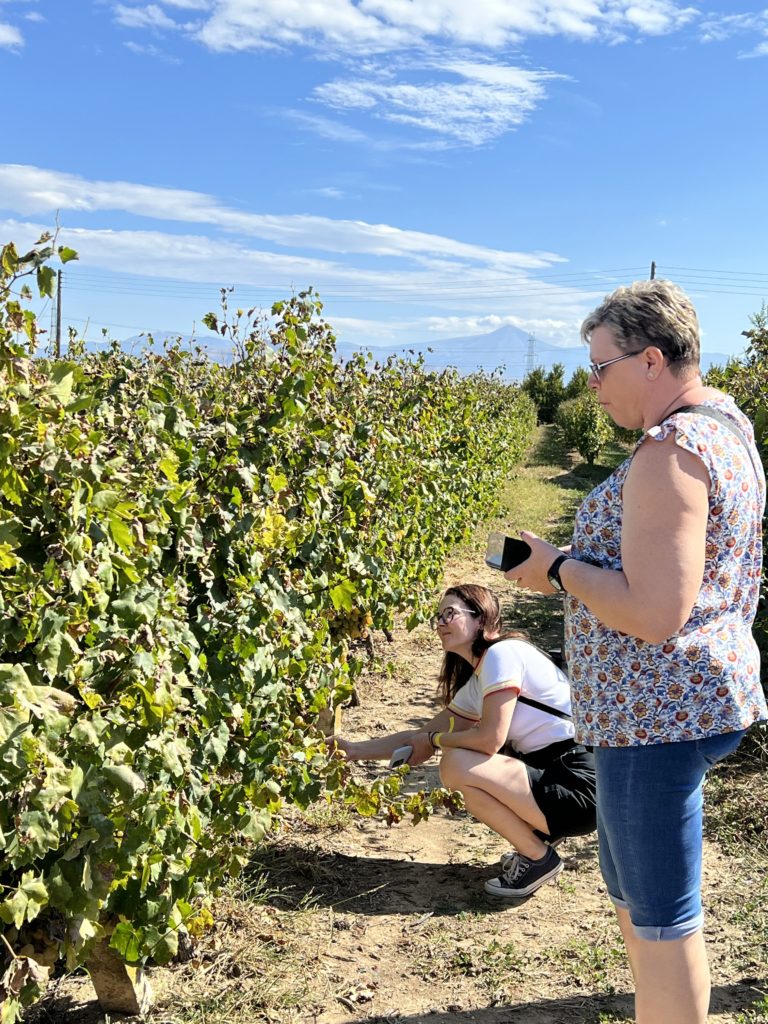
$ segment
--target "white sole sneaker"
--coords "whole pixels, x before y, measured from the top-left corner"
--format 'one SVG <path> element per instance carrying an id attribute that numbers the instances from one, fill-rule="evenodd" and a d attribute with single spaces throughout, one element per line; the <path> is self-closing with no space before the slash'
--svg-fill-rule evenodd
<path id="1" fill-rule="evenodd" d="M 547 882 L 556 878 L 564 869 L 564 863 L 558 858 L 557 863 L 543 873 L 534 873 L 535 877 L 526 885 L 524 876 L 520 878 L 521 885 L 513 885 L 502 876 L 487 880 L 484 885 L 485 892 L 493 896 L 509 899 L 519 899 L 530 895 Z"/>

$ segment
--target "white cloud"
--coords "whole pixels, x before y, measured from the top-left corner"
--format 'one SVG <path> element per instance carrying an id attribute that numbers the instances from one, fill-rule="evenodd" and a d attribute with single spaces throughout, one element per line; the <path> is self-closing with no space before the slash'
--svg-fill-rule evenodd
<path id="1" fill-rule="evenodd" d="M 445 261 L 456 260 L 464 264 L 484 265 L 507 269 L 537 269 L 564 261 L 559 255 L 545 252 L 520 252 L 492 249 L 441 236 L 379 224 L 298 214 L 284 215 L 248 213 L 222 205 L 215 198 L 202 193 L 123 182 L 89 181 L 78 176 L 24 165 L 0 164 L 0 195 L 5 209 L 23 215 L 53 214 L 58 210 L 83 211 L 115 210 L 159 220 L 211 225 L 227 231 L 254 236 L 282 246 L 347 254 L 354 253 L 414 261 L 426 265 L 446 267 Z"/>
<path id="2" fill-rule="evenodd" d="M 11 25 L 6 23 L 0 22 L 0 49 L 4 48 L 13 50 L 21 48 L 24 44 L 24 40 L 18 29 Z"/>
<path id="3" fill-rule="evenodd" d="M 309 115 L 297 110 L 284 111 L 284 116 L 288 117 L 301 126 L 324 138 L 334 141 L 353 143 L 367 142 L 371 141 L 365 133 L 353 127 L 343 124 L 321 115 Z"/>
<path id="4" fill-rule="evenodd" d="M 38 12 L 34 11 L 24 15 L 25 20 L 31 22 L 38 23 L 45 22 L 46 20 L 43 15 Z"/>
<path id="5" fill-rule="evenodd" d="M 760 12 L 744 13 L 733 15 L 713 15 L 704 19 L 701 28 L 701 37 L 703 42 L 722 42 L 737 35 L 750 34 L 760 34 L 763 38 L 751 50 L 743 51 L 738 54 L 739 59 L 758 58 L 768 56 L 768 8 Z"/>
<path id="6" fill-rule="evenodd" d="M 768 33 L 768 9 L 761 12 L 745 13 L 730 15 L 710 15 L 703 19 L 700 32 L 702 41 L 707 42 L 720 42 L 739 34 L 757 32 Z"/>
<path id="7" fill-rule="evenodd" d="M 161 0 L 165 6 L 170 6 L 195 11 L 207 11 L 212 9 L 214 5 L 214 0 Z"/>
<path id="8" fill-rule="evenodd" d="M 144 7 L 132 7 L 118 2 L 113 9 L 116 22 L 122 26 L 129 28 L 170 29 L 176 29 L 180 26 L 174 21 L 156 4 L 151 4 Z"/>
<path id="9" fill-rule="evenodd" d="M 125 27 L 181 30 L 215 52 L 304 49 L 327 61 L 356 62 L 349 78 L 337 78 L 317 87 L 311 98 L 341 113 L 352 112 L 405 128 L 401 138 L 382 137 L 380 129 L 375 140 L 358 128 L 294 111 L 288 115 L 313 133 L 337 141 L 364 143 L 379 149 L 431 150 L 488 144 L 526 121 L 546 97 L 545 84 L 555 73 L 514 67 L 490 60 L 490 56 L 532 37 L 561 35 L 587 42 L 599 40 L 615 43 L 631 37 L 672 33 L 698 16 L 695 9 L 673 0 L 481 0 L 475 3 L 457 0 L 161 0 L 166 4 L 202 12 L 197 24 L 178 24 L 157 3 L 141 6 L 115 5 L 116 19 Z M 469 54 L 462 61 L 436 57 L 459 50 Z M 408 129 L 427 134 L 427 140 L 414 142 Z"/>
<path id="10" fill-rule="evenodd" d="M 764 57 L 768 56 L 768 38 L 767 40 L 759 44 L 749 51 L 743 52 L 738 55 L 739 59 L 746 59 Z"/>
<path id="11" fill-rule="evenodd" d="M 148 56 L 154 59 L 158 59 L 173 64 L 181 64 L 180 59 L 168 54 L 151 44 L 139 44 L 133 41 L 126 41 L 124 44 L 126 48 L 138 55 Z"/>
<path id="12" fill-rule="evenodd" d="M 350 0 L 227 0 L 221 0 L 213 14 L 200 31 L 199 38 L 208 47 L 217 51 L 260 49 L 276 46 L 307 46 L 330 47 L 339 52 L 355 52 L 361 50 L 383 51 L 410 46 L 414 40 L 411 32 L 386 23 L 379 18 L 366 12 L 363 4 L 357 5 Z"/>
<path id="13" fill-rule="evenodd" d="M 445 64 L 439 69 L 456 77 L 461 81 L 429 81 L 393 82 L 384 77 L 330 82 L 317 88 L 314 95 L 320 101 L 336 109 L 367 110 L 386 120 L 423 129 L 463 145 L 480 145 L 498 137 L 524 122 L 546 96 L 545 82 L 560 76 L 544 71 L 532 71 L 520 68 L 465 60 Z"/>
<path id="14" fill-rule="evenodd" d="M 313 0 L 221 0 L 198 35 L 202 42 L 214 50 L 260 49 L 270 45 L 319 47 L 339 53 L 382 52 L 437 43 L 496 49 L 518 43 L 524 38 L 539 35 L 563 35 L 589 40 L 603 36 L 611 39 L 619 31 L 653 35 L 675 31 L 698 15 L 695 9 L 670 0 L 535 0 L 483 0 L 482 4 L 459 0 Z"/>
<path id="15" fill-rule="evenodd" d="M 337 187 L 331 186 L 326 186 L 308 190 L 312 194 L 326 198 L 335 200 L 339 200 L 347 197 L 348 194 L 343 190 Z"/>
<path id="16" fill-rule="evenodd" d="M 495 315 L 429 317 L 422 321 L 427 332 L 452 337 L 458 337 L 489 333 L 504 326 L 512 326 L 528 332 L 536 337 L 546 338 L 554 343 L 574 345 L 574 337 L 578 336 L 578 314 L 576 319 L 551 319 L 510 315 L 503 316 Z M 589 299 L 601 297 L 602 293 L 598 292 L 591 293 L 579 292 L 579 302 Z"/>
<path id="17" fill-rule="evenodd" d="M 632 2 L 620 5 L 625 9 L 620 10 L 616 20 L 619 25 L 624 23 L 642 34 L 653 35 L 661 35 L 673 32 L 687 24 L 700 15 L 696 8 L 680 6 L 667 0 L 644 0 L 640 3 Z"/>

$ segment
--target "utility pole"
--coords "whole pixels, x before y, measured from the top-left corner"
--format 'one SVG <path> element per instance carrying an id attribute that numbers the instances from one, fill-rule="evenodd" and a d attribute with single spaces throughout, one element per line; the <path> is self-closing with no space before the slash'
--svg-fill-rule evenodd
<path id="1" fill-rule="evenodd" d="M 62 271 L 58 269 L 57 274 L 56 305 L 56 322 L 55 345 L 55 356 L 57 360 L 61 358 L 61 301 L 62 279 Z"/>
<path id="2" fill-rule="evenodd" d="M 656 265 L 655 261 L 651 261 L 650 272 L 650 280 L 654 280 L 655 279 L 656 271 Z"/>
<path id="3" fill-rule="evenodd" d="M 535 335 L 529 333 L 528 342 L 528 346 L 525 364 L 525 374 L 528 375 L 533 370 L 535 362 Z"/>

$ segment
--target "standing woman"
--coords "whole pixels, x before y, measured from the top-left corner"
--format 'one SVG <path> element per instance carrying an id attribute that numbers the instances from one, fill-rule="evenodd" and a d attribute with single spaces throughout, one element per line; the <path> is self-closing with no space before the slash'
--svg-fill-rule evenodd
<path id="1" fill-rule="evenodd" d="M 574 741 L 568 679 L 543 652 L 516 634 L 502 634 L 499 604 L 494 594 L 484 586 L 465 584 L 446 590 L 433 621 L 445 653 L 440 677 L 442 710 L 422 727 L 357 742 L 334 736 L 336 746 L 349 761 L 387 759 L 401 746 L 413 747 L 408 764 L 421 764 L 441 748 L 440 777 L 445 785 L 462 793 L 468 811 L 508 841 L 514 849 L 502 858 L 501 874 L 484 884 L 489 894 L 510 899 L 528 896 L 564 869 L 553 844 L 564 836 L 587 834 L 595 829 L 595 791 L 593 755 Z"/>
<path id="2" fill-rule="evenodd" d="M 564 552 L 525 532 L 532 557 L 505 575 L 531 590 L 565 592 L 567 658 L 578 739 L 595 747 L 601 870 L 618 915 L 636 986 L 636 1020 L 642 1024 L 700 1024 L 707 1018 L 711 980 L 701 927 L 702 781 L 711 765 L 735 750 L 749 725 L 768 716 L 760 681 L 759 654 L 751 630 L 757 607 L 762 560 L 761 524 L 765 503 L 765 480 L 750 423 L 728 395 L 704 386 L 699 371 L 699 328 L 694 308 L 679 287 L 656 279 L 617 289 L 584 321 L 581 334 L 590 347 L 590 384 L 603 408 L 619 426 L 644 430 L 632 456 L 589 494 L 577 513 L 571 547 Z"/>

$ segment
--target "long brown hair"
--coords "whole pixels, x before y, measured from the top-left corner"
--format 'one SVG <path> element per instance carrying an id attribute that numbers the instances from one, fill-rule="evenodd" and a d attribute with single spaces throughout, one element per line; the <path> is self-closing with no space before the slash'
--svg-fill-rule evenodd
<path id="1" fill-rule="evenodd" d="M 485 586 L 468 583 L 450 587 L 445 591 L 443 598 L 453 595 L 459 598 L 475 613 L 480 623 L 480 628 L 472 644 L 472 654 L 479 658 L 491 646 L 500 640 L 512 638 L 528 639 L 523 633 L 512 631 L 501 633 L 502 622 L 499 602 L 495 594 Z M 454 652 L 445 652 L 438 679 L 439 684 L 438 695 L 443 704 L 447 706 L 461 687 L 467 683 L 475 670 L 465 658 Z"/>

